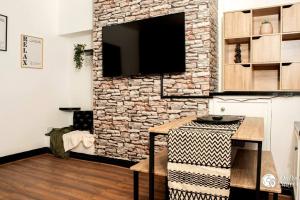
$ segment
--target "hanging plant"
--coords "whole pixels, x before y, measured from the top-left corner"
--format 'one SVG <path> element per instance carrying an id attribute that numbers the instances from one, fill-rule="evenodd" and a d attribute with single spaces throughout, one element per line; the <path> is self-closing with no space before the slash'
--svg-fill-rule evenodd
<path id="1" fill-rule="evenodd" d="M 74 59 L 76 69 L 81 69 L 83 64 L 84 59 L 83 58 L 84 51 L 86 46 L 86 44 L 75 44 L 74 47 L 74 56 L 73 61 Z"/>

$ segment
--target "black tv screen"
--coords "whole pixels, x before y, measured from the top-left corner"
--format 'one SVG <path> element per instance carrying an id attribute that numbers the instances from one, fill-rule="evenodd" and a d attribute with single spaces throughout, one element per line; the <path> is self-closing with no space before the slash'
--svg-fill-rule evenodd
<path id="1" fill-rule="evenodd" d="M 102 32 L 103 64 L 103 76 L 106 77 L 122 76 L 141 75 L 153 74 L 176 73 L 185 72 L 185 20 L 184 13 L 179 13 L 126 23 L 108 26 L 103 27 Z"/>

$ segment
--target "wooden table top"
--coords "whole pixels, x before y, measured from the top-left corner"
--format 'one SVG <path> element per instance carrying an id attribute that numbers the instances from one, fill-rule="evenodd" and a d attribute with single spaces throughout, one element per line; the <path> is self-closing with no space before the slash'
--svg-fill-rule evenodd
<path id="1" fill-rule="evenodd" d="M 264 120 L 263 118 L 253 117 L 245 117 L 244 121 L 242 123 L 239 128 L 236 132 L 232 137 L 232 140 L 247 141 L 263 141 L 264 139 Z M 174 120 L 168 123 L 163 124 L 158 126 L 152 127 L 149 130 L 150 133 L 168 134 L 169 130 L 178 128 L 188 123 L 197 118 L 196 116 L 188 116 L 190 117 L 186 117 Z"/>

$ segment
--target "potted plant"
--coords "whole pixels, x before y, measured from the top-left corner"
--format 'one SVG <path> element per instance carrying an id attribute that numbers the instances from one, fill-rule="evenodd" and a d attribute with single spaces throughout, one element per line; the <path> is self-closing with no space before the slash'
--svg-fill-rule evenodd
<path id="1" fill-rule="evenodd" d="M 267 19 L 265 19 L 262 23 L 260 29 L 260 34 L 272 34 L 273 32 L 273 27 L 271 22 Z"/>
<path id="2" fill-rule="evenodd" d="M 74 47 L 74 57 L 73 59 L 75 63 L 75 68 L 77 69 L 81 69 L 83 64 L 84 59 L 83 58 L 84 51 L 86 46 L 85 44 L 75 44 Z"/>

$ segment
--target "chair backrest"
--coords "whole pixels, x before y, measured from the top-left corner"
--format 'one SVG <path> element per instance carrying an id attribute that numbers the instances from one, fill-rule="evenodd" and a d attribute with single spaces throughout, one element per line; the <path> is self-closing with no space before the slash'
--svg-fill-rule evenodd
<path id="1" fill-rule="evenodd" d="M 73 127 L 77 130 L 86 130 L 91 131 L 92 134 L 93 132 L 93 111 L 74 111 L 73 118 Z"/>

